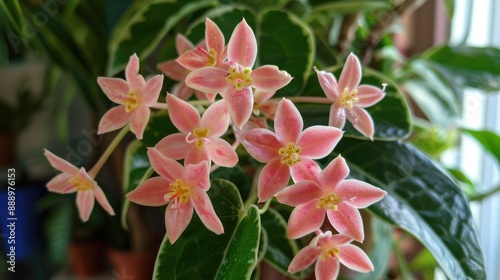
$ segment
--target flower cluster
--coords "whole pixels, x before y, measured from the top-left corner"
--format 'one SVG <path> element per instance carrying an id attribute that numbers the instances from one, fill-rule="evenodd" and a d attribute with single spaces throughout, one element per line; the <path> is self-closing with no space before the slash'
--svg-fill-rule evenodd
<path id="1" fill-rule="evenodd" d="M 205 39 L 195 47 L 184 35 L 178 35 L 176 42 L 179 58 L 158 64 L 158 68 L 170 78 L 179 82 L 166 97 L 166 104 L 158 102 L 164 75 L 158 75 L 146 80 L 139 73 L 139 57 L 132 55 L 125 71 L 126 79 L 99 77 L 97 82 L 110 100 L 121 105 L 112 108 L 103 116 L 99 124 L 99 133 L 104 133 L 124 127 L 115 140 L 121 139 L 129 127 L 138 140 L 142 138 L 150 116 L 150 109 L 167 109 L 170 119 L 179 132 L 166 136 L 147 152 L 152 167 L 159 176 L 147 179 L 125 196 L 131 201 L 146 206 L 159 206 L 168 204 L 165 215 L 165 226 L 170 243 L 175 243 L 191 221 L 194 209 L 205 226 L 215 234 L 224 234 L 224 228 L 207 193 L 210 188 L 210 172 L 220 166 L 231 168 L 240 162 L 236 149 L 241 144 L 254 159 L 265 164 L 257 177 L 258 201 L 270 203 L 274 196 L 278 202 L 294 207 L 288 222 L 287 235 L 294 240 L 314 232 L 318 233 L 312 242 L 298 253 L 289 266 L 291 274 L 304 269 L 316 261 L 316 279 L 332 279 L 338 276 L 339 262 L 351 269 L 363 272 L 374 270 L 370 260 L 360 248 L 349 243 L 364 240 L 363 223 L 358 209 L 367 207 L 383 198 L 386 192 L 360 180 L 348 179 L 349 169 L 345 160 L 339 155 L 323 168 L 315 161 L 329 156 L 343 135 L 342 131 L 346 118 L 366 137 L 373 139 L 374 127 L 372 119 L 363 108 L 374 104 L 384 97 L 384 89 L 361 84 L 361 65 L 354 54 L 350 54 L 338 82 L 332 74 L 315 69 L 321 86 L 331 107 L 329 126 L 314 125 L 304 129 L 303 119 L 292 98 L 272 99 L 274 93 L 288 84 L 293 79 L 288 73 L 273 65 L 265 65 L 254 68 L 257 55 L 257 43 L 254 33 L 244 18 L 235 28 L 227 44 L 223 34 L 217 25 L 207 17 L 205 23 Z M 111 145 L 89 173 L 70 164 L 47 151 L 46 155 L 53 167 L 63 172 L 47 184 L 49 190 L 61 193 L 78 191 L 77 204 L 82 221 L 87 221 L 93 207 L 95 197 L 105 210 L 114 214 L 102 190 L 93 179 L 116 145 Z M 190 100 L 193 94 L 208 105 L 200 111 Z M 326 218 L 338 234 L 320 232 Z M 232 132 L 235 142 L 229 143 L 226 136 Z M 268 125 L 271 120 L 275 124 L 272 131 Z"/>

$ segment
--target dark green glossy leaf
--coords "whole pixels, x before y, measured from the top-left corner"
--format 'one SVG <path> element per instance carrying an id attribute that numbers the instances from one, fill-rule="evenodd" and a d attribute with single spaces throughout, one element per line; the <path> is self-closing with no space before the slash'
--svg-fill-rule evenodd
<path id="1" fill-rule="evenodd" d="M 500 49 L 492 47 L 442 46 L 428 50 L 423 56 L 431 62 L 437 65 L 437 67 L 449 75 L 452 80 L 458 85 L 462 87 L 469 87 L 476 88 L 491 92 L 500 90 Z"/>
<path id="2" fill-rule="evenodd" d="M 178 0 L 152 0 L 137 2 L 136 6 L 132 8 L 130 13 L 125 15 L 117 26 L 113 33 L 110 43 L 110 55 L 107 72 L 108 76 L 113 76 L 125 67 L 130 57 L 133 53 L 137 53 L 140 59 L 145 59 L 156 47 L 169 31 L 185 17 L 197 11 L 216 5 L 216 1 L 207 0 L 203 1 L 189 2 Z"/>
<path id="3" fill-rule="evenodd" d="M 477 130 L 465 129 L 461 129 L 462 131 L 471 136 L 480 143 L 484 150 L 494 157 L 498 164 L 500 164 L 500 136 L 494 132 L 489 130 Z"/>
<path id="4" fill-rule="evenodd" d="M 381 83 L 387 83 L 386 96 L 378 103 L 373 106 L 366 109 L 373 118 L 375 129 L 374 139 L 379 140 L 394 140 L 403 138 L 407 136 L 411 129 L 411 125 L 410 112 L 407 104 L 403 96 L 394 82 L 385 77 L 381 74 L 370 69 L 364 68 L 361 84 L 367 84 L 381 87 Z M 330 105 L 322 104 L 296 104 L 303 117 L 305 126 L 318 125 L 328 125 L 328 121 L 330 112 Z M 307 96 L 326 97 L 319 84 L 316 73 L 312 73 L 302 95 Z M 344 136 L 348 137 L 363 138 L 363 136 L 351 125 L 349 121 L 346 121 Z M 340 74 L 340 69 L 333 72 L 337 78 Z"/>
<path id="5" fill-rule="evenodd" d="M 286 86 L 278 91 L 276 96 L 285 96 L 296 95 L 303 87 L 312 69 L 312 65 L 315 53 L 314 41 L 314 37 L 308 26 L 298 18 L 289 13 L 273 10 L 268 10 L 259 15 L 259 29 L 257 33 L 258 48 L 258 61 L 260 65 L 264 65 L 269 64 L 278 66 L 282 70 L 287 71 L 294 79 Z"/>
<path id="6" fill-rule="evenodd" d="M 18 34 L 22 34 L 25 30 L 24 29 L 25 26 L 24 19 L 21 7 L 18 0 L 1 0 L 0 2 L 0 6 L 2 10 L 1 13 L 5 15 L 8 19 L 10 23 Z"/>
<path id="7" fill-rule="evenodd" d="M 165 238 L 160 248 L 155 267 L 154 279 L 249 279 L 256 265 L 259 241 L 260 237 L 260 218 L 257 207 L 253 205 L 247 210 L 243 209 L 243 204 L 236 188 L 231 182 L 220 179 L 212 180 L 211 188 L 208 193 L 216 212 L 223 223 L 225 234 L 217 235 L 207 229 L 196 215 L 181 236 L 173 245 Z"/>
<path id="8" fill-rule="evenodd" d="M 346 159 L 351 169 L 351 176 L 366 181 L 387 191 L 386 197 L 369 208 L 373 213 L 388 222 L 402 228 L 412 234 L 429 249 L 447 275 L 451 279 L 486 279 L 484 258 L 468 202 L 462 192 L 446 173 L 419 151 L 408 145 L 397 142 L 373 142 L 350 139 L 343 139 L 335 149 L 339 153 Z"/>
<path id="9" fill-rule="evenodd" d="M 331 12 L 342 13 L 356 13 L 369 11 L 373 10 L 377 10 L 386 9 L 390 7 L 390 3 L 385 0 L 344 0 L 336 1 L 314 0 L 310 1 L 313 6 L 313 12 L 327 11 Z"/>

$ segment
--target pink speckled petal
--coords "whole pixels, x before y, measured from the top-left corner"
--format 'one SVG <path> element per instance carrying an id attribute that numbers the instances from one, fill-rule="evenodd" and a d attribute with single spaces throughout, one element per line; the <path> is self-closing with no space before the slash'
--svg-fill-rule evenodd
<path id="1" fill-rule="evenodd" d="M 167 103 L 169 111 L 169 116 L 171 120 L 175 127 L 185 134 L 192 133 L 195 128 L 199 128 L 201 119 L 199 114 L 195 107 L 192 105 L 171 94 L 167 94 Z"/>
<path id="2" fill-rule="evenodd" d="M 285 71 L 280 71 L 279 68 L 273 65 L 266 65 L 258 68 L 252 71 L 250 76 L 254 80 L 253 87 L 260 90 L 269 92 L 273 92 L 287 85 L 293 78 Z"/>
<path id="3" fill-rule="evenodd" d="M 168 60 L 168 61 L 161 63 L 157 65 L 157 68 L 165 74 L 166 76 L 175 81 L 183 81 L 189 72 L 190 71 L 180 65 L 177 61 L 173 60 Z"/>
<path id="4" fill-rule="evenodd" d="M 314 68 L 317 74 L 320 86 L 328 99 L 333 102 L 337 100 L 340 96 L 338 85 L 334 75 L 331 73 L 325 71 L 321 71 L 316 68 Z"/>
<path id="5" fill-rule="evenodd" d="M 149 107 L 157 102 L 160 94 L 161 89 L 163 85 L 164 76 L 162 75 L 156 75 L 147 81 L 143 91 L 142 92 L 141 96 L 139 97 L 141 101 L 144 105 Z"/>
<path id="6" fill-rule="evenodd" d="M 254 99 L 255 103 L 262 104 L 270 99 L 274 96 L 276 92 L 274 91 L 266 91 L 258 90 L 258 89 L 254 91 Z"/>
<path id="7" fill-rule="evenodd" d="M 186 84 L 191 88 L 207 93 L 220 93 L 226 90 L 229 86 L 226 81 L 226 76 L 229 72 L 226 70 L 214 67 L 205 67 L 194 70 L 188 74 L 185 80 Z"/>
<path id="8" fill-rule="evenodd" d="M 70 193 L 77 191 L 76 187 L 72 184 L 69 180 L 73 178 L 73 175 L 66 173 L 60 173 L 49 181 L 47 184 L 47 189 L 51 192 L 59 193 L 63 194 Z"/>
<path id="9" fill-rule="evenodd" d="M 130 122 L 130 130 L 135 134 L 137 139 L 141 140 L 143 137 L 144 131 L 148 123 L 150 116 L 150 110 L 148 107 L 144 106 L 139 106 L 132 111 L 132 116 Z"/>
<path id="10" fill-rule="evenodd" d="M 164 197 L 170 190 L 169 184 L 173 182 L 161 177 L 154 177 L 148 179 L 142 183 L 133 190 L 126 195 L 126 198 L 133 202 L 141 205 L 150 206 L 161 206 L 166 204 Z"/>
<path id="11" fill-rule="evenodd" d="M 194 90 L 188 87 L 185 83 L 186 82 L 181 82 L 176 84 L 172 87 L 172 91 L 171 93 L 182 100 L 187 101 L 193 94 Z"/>
<path id="12" fill-rule="evenodd" d="M 227 54 L 229 61 L 237 62 L 237 63 L 246 67 L 251 67 L 254 65 L 257 54 L 257 44 L 255 36 L 252 29 L 250 27 L 246 22 L 244 18 L 235 28 L 232 34 L 227 47 Z"/>
<path id="13" fill-rule="evenodd" d="M 232 86 L 225 94 L 224 98 L 226 101 L 227 109 L 233 121 L 234 125 L 241 129 L 251 116 L 253 109 L 253 95 L 252 91 L 250 87 L 243 88 L 243 89 L 238 91 Z"/>
<path id="14" fill-rule="evenodd" d="M 226 141 L 222 139 L 218 138 L 213 138 L 211 144 L 207 144 L 207 149 L 211 159 L 214 163 L 220 166 L 227 167 L 233 167 L 237 164 L 238 160 L 238 156 L 233 147 Z"/>
<path id="15" fill-rule="evenodd" d="M 336 206 L 339 208 L 335 211 L 328 210 L 327 213 L 328 218 L 331 224 L 338 232 L 354 239 L 354 240 L 362 242 L 364 238 L 364 233 L 362 219 L 358 209 L 345 203 L 341 203 Z"/>
<path id="16" fill-rule="evenodd" d="M 194 49 L 184 53 L 178 58 L 175 61 L 180 65 L 186 69 L 189 70 L 193 70 L 202 68 L 206 66 L 207 66 L 208 59 L 207 61 L 207 55 L 204 50 L 200 49 Z"/>
<path id="17" fill-rule="evenodd" d="M 362 73 L 361 70 L 361 65 L 358 59 L 355 55 L 351 53 L 348 57 L 345 64 L 341 74 L 338 82 L 339 94 L 343 92 L 346 87 L 349 91 L 355 89 L 359 85 L 361 78 Z"/>
<path id="18" fill-rule="evenodd" d="M 156 149 L 166 156 L 175 160 L 179 160 L 185 158 L 188 150 L 193 146 L 193 143 L 189 143 L 185 141 L 186 135 L 182 133 L 175 133 L 166 136 L 158 142 L 155 146 Z"/>
<path id="19" fill-rule="evenodd" d="M 221 234 L 225 232 L 222 224 L 214 209 L 212 204 L 207 194 L 204 192 L 198 190 L 193 192 L 190 198 L 192 199 L 194 208 L 199 217 L 205 226 L 211 231 L 217 234 Z"/>
<path id="20" fill-rule="evenodd" d="M 302 131 L 303 127 L 303 121 L 301 116 L 298 110 L 295 106 L 289 99 L 283 99 L 279 102 L 278 107 L 276 112 L 274 125 L 275 131 L 281 142 L 285 144 L 285 145 L 290 142 L 295 145 Z"/>
<path id="21" fill-rule="evenodd" d="M 171 244 L 175 243 L 183 232 L 187 227 L 192 219 L 193 213 L 193 209 L 192 202 L 188 200 L 188 203 L 180 203 L 170 202 L 166 210 L 165 217 L 166 230 L 169 240 Z"/>
<path id="22" fill-rule="evenodd" d="M 196 164 L 187 164 L 185 168 L 185 175 L 184 177 L 191 187 L 192 189 L 195 188 L 205 192 L 210 188 L 209 175 L 209 170 L 210 166 L 208 161 L 203 161 Z"/>
<path id="23" fill-rule="evenodd" d="M 223 135 L 227 130 L 229 126 L 230 117 L 227 108 L 226 104 L 224 100 L 219 100 L 208 107 L 204 113 L 201 119 L 201 128 L 208 128 L 210 131 L 209 137 L 211 138 L 215 137 L 219 137 Z"/>
<path id="24" fill-rule="evenodd" d="M 339 261 L 335 258 L 333 257 L 329 257 L 325 259 L 319 258 L 315 266 L 315 274 L 316 280 L 330 280 L 337 279 L 340 269 Z"/>
<path id="25" fill-rule="evenodd" d="M 331 105 L 329 117 L 329 126 L 337 127 L 337 128 L 341 129 L 344 127 L 346 119 L 346 115 L 345 108 L 338 102 L 336 102 Z"/>
<path id="26" fill-rule="evenodd" d="M 267 129 L 261 128 L 256 128 L 245 131 L 240 134 L 240 138 L 243 140 L 242 143 L 245 148 L 253 158 L 260 162 L 265 163 L 270 161 L 279 157 L 278 150 L 284 146 L 278 139 L 275 133 Z"/>
<path id="27" fill-rule="evenodd" d="M 325 126 L 311 126 L 306 129 L 301 133 L 299 138 L 296 144 L 302 148 L 301 156 L 309 157 L 313 159 L 317 159 L 322 158 L 330 154 L 342 137 L 343 133 L 341 130 L 335 127 Z"/>
<path id="28" fill-rule="evenodd" d="M 295 207 L 313 200 L 317 200 L 324 194 L 323 191 L 317 183 L 309 180 L 304 180 L 292 185 L 285 188 L 276 194 L 276 198 L 280 203 Z"/>
<path id="29" fill-rule="evenodd" d="M 99 85 L 108 98 L 115 103 L 120 104 L 124 104 L 124 101 L 128 99 L 129 95 L 129 84 L 125 80 L 118 78 L 98 77 L 97 81 Z"/>
<path id="30" fill-rule="evenodd" d="M 88 221 L 94 206 L 95 201 L 94 196 L 94 194 L 92 190 L 87 190 L 85 191 L 78 191 L 77 194 L 76 202 L 79 213 L 80 219 L 84 222 Z"/>
<path id="31" fill-rule="evenodd" d="M 181 34 L 178 34 L 176 37 L 176 48 L 178 55 L 181 55 L 186 52 L 195 48 L 191 41 Z"/>
<path id="32" fill-rule="evenodd" d="M 339 183 L 334 192 L 348 204 L 357 208 L 364 208 L 370 205 L 379 201 L 386 195 L 385 191 L 372 185 L 362 181 L 353 179 L 349 179 L 343 181 Z"/>
<path id="33" fill-rule="evenodd" d="M 113 209 L 105 195 L 103 191 L 99 186 L 95 185 L 93 189 L 95 198 L 100 205 L 101 205 L 103 209 L 111 215 L 115 215 L 115 213 Z"/>
<path id="34" fill-rule="evenodd" d="M 140 64 L 138 56 L 134 53 L 130 58 L 125 70 L 125 73 L 126 79 L 129 84 L 131 88 L 138 90 L 142 90 L 143 86 L 144 88 L 145 82 L 144 78 L 142 75 L 138 74 L 140 66 Z"/>
<path id="35" fill-rule="evenodd" d="M 181 164 L 174 160 L 162 154 L 161 152 L 154 148 L 148 148 L 147 154 L 152 167 L 158 174 L 166 179 L 171 182 L 173 182 L 178 179 L 182 177 L 184 173 L 184 168 Z"/>
<path id="36" fill-rule="evenodd" d="M 320 166 L 313 160 L 309 158 L 303 156 L 301 162 L 297 163 L 292 166 L 291 167 L 291 175 L 294 182 L 298 182 L 304 180 L 310 180 L 318 183 L 319 185 L 319 182 L 317 178 L 318 175 L 321 170 Z"/>
<path id="37" fill-rule="evenodd" d="M 359 107 L 354 106 L 354 107 L 349 110 L 345 113 L 347 118 L 360 133 L 369 138 L 373 140 L 374 129 L 374 125 L 373 121 L 371 117 L 367 111 Z"/>
<path id="38" fill-rule="evenodd" d="M 324 188 L 325 192 L 336 192 L 336 188 L 338 184 L 348 176 L 350 171 L 348 166 L 344 158 L 339 155 L 334 159 L 318 174 L 318 178 L 321 183 L 322 188 Z"/>
<path id="39" fill-rule="evenodd" d="M 374 270 L 373 264 L 371 262 L 369 258 L 364 251 L 360 248 L 351 244 L 347 244 L 340 247 L 339 259 L 341 263 L 350 269 L 359 272 L 366 273 Z"/>
<path id="40" fill-rule="evenodd" d="M 278 158 L 271 161 L 264 166 L 259 176 L 258 183 L 258 192 L 259 202 L 264 202 L 271 198 L 277 193 L 286 187 L 288 183 L 290 176 L 290 170 L 288 166 L 281 163 L 279 158 Z"/>
<path id="41" fill-rule="evenodd" d="M 355 103 L 355 106 L 363 107 L 368 107 L 372 106 L 377 103 L 384 98 L 385 94 L 382 90 L 376 87 L 368 85 L 360 85 L 358 88 L 357 98 L 358 96 L 359 100 L 359 101 Z"/>
<path id="42" fill-rule="evenodd" d="M 206 18 L 205 25 L 206 26 L 205 31 L 205 36 L 207 48 L 208 50 L 213 49 L 214 49 L 218 56 L 222 54 L 224 50 L 225 44 L 225 40 L 224 36 L 222 32 L 219 28 L 213 21 L 208 18 Z"/>
<path id="43" fill-rule="evenodd" d="M 194 143 L 188 148 L 184 162 L 185 165 L 192 164 L 197 164 L 203 161 L 211 162 L 210 156 L 208 152 L 207 145 L 209 145 L 205 143 L 203 147 L 197 147 Z"/>
<path id="44" fill-rule="evenodd" d="M 311 246 L 307 246 L 302 249 L 295 255 L 288 268 L 289 273 L 295 273 L 299 271 L 303 270 L 310 266 L 315 260 L 319 258 L 323 250 L 319 247 Z"/>
<path id="45" fill-rule="evenodd" d="M 98 128 L 98 134 L 101 134 L 116 130 L 126 125 L 130 121 L 132 114 L 125 112 L 125 106 L 117 106 L 112 108 L 105 113 L 102 117 L 99 123 Z"/>
<path id="46" fill-rule="evenodd" d="M 67 161 L 57 156 L 51 152 L 45 149 L 45 153 L 44 154 L 45 156 L 48 160 L 52 167 L 62 172 L 70 174 L 74 174 L 78 172 L 80 170 L 79 169 Z"/>
<path id="47" fill-rule="evenodd" d="M 308 202 L 295 207 L 290 216 L 288 223 L 287 231 L 289 239 L 296 239 L 304 236 L 308 234 L 313 232 L 321 227 L 325 219 L 325 209 L 317 207 L 317 200 L 312 200 Z"/>

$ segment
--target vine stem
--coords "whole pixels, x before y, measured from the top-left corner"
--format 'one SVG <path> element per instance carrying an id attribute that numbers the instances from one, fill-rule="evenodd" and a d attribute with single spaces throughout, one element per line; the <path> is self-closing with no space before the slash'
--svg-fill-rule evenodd
<path id="1" fill-rule="evenodd" d="M 106 149 L 99 159 L 95 164 L 90 170 L 88 174 L 91 178 L 95 178 L 109 157 L 127 133 L 129 130 L 129 125 L 127 125 L 121 129 L 110 144 Z"/>
<path id="2" fill-rule="evenodd" d="M 471 197 L 470 198 L 471 201 L 480 201 L 491 196 L 492 195 L 496 194 L 496 193 L 500 192 L 500 185 L 499 185 L 495 187 L 494 187 L 483 193 L 481 193 L 474 195 Z"/>
<path id="3" fill-rule="evenodd" d="M 292 97 L 288 97 L 287 99 L 295 103 L 308 103 L 325 104 L 329 104 L 333 103 L 325 97 L 310 97 L 298 96 L 294 96 Z"/>

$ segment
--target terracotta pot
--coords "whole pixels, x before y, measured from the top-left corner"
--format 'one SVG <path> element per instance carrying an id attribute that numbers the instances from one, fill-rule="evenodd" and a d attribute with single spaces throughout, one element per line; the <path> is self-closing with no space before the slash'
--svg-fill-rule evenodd
<path id="1" fill-rule="evenodd" d="M 113 267 L 112 273 L 114 278 L 118 280 L 135 279 L 139 280 L 146 279 L 152 279 L 157 252 L 156 250 L 144 251 L 137 252 L 131 251 L 122 251 L 114 249 L 110 249 L 108 252 L 108 257 Z"/>
<path id="2" fill-rule="evenodd" d="M 99 275 L 105 271 L 107 262 L 106 261 L 106 253 L 107 247 L 104 241 L 91 241 L 89 242 L 83 242 L 79 243 L 75 242 L 69 245 L 69 252 L 70 264 L 72 268 L 73 274 L 76 276 L 86 277 Z"/>

